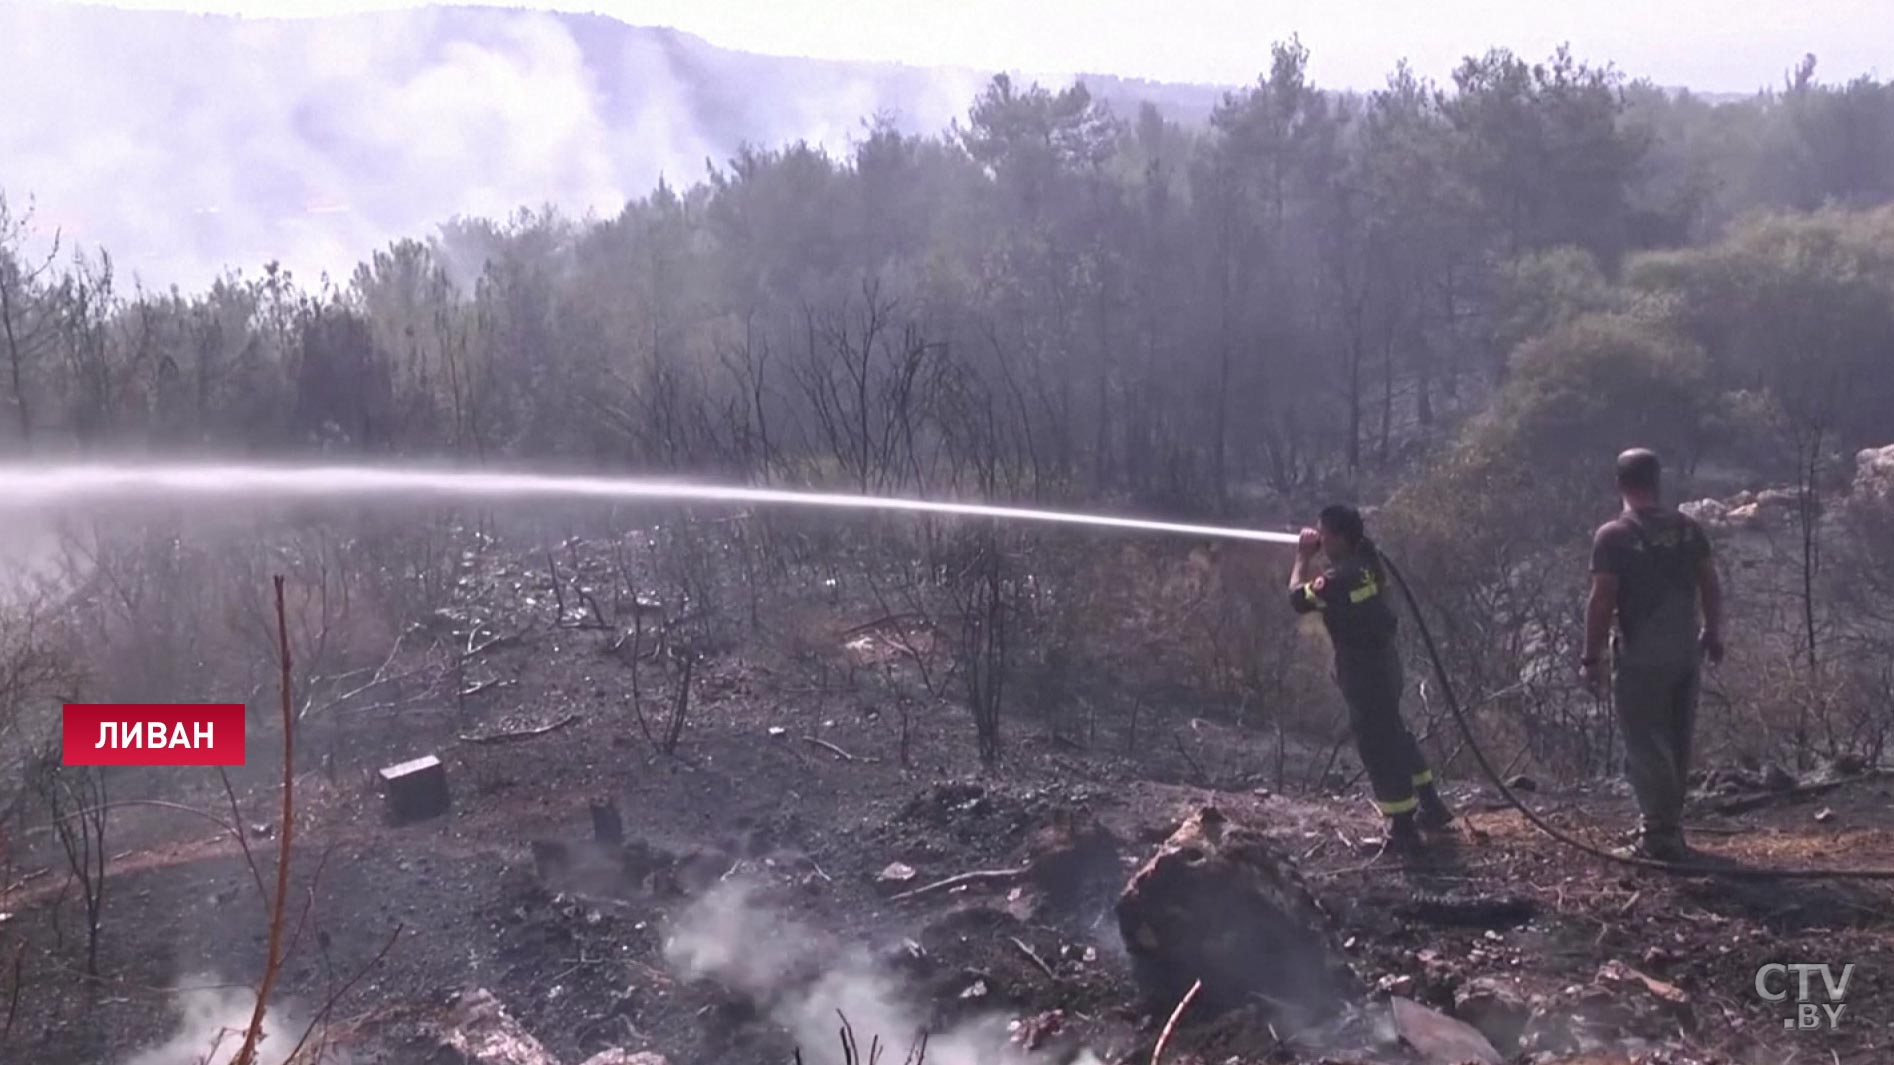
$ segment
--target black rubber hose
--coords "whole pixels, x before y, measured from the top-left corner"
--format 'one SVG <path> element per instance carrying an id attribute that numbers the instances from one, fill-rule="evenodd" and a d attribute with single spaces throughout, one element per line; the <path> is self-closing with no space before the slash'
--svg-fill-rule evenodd
<path id="1" fill-rule="evenodd" d="M 1560 843 L 1608 862 L 1674 874 L 1762 880 L 1821 879 L 1874 880 L 1894 880 L 1894 869 L 1848 869 L 1768 868 L 1665 861 L 1612 853 L 1574 837 L 1547 822 L 1518 797 L 1493 766 L 1476 739 L 1470 723 L 1460 705 L 1432 635 L 1411 587 L 1395 563 L 1384 553 L 1379 557 L 1399 588 L 1418 629 L 1448 707 L 1479 767 L 1505 800 L 1541 832 Z"/>

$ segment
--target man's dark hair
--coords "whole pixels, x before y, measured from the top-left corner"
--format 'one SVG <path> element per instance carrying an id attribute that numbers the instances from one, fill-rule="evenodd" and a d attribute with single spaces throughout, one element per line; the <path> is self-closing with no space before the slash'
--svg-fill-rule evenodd
<path id="1" fill-rule="evenodd" d="M 1660 486 L 1661 462 L 1654 451 L 1638 448 L 1625 451 L 1618 457 L 1616 469 L 1617 484 L 1621 492 L 1656 492 Z"/>
<path id="2" fill-rule="evenodd" d="M 1343 504 L 1331 504 L 1320 511 L 1318 518 L 1319 524 L 1353 545 L 1358 545 L 1365 539 L 1365 527 L 1361 513 L 1357 508 Z"/>

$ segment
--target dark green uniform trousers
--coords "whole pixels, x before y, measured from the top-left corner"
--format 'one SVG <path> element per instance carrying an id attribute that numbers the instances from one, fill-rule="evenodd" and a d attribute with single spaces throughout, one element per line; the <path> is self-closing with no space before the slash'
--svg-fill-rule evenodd
<path id="1" fill-rule="evenodd" d="M 1401 715 L 1400 708 L 1405 676 L 1398 648 L 1391 641 L 1381 648 L 1338 650 L 1335 661 L 1336 678 L 1346 704 L 1356 747 L 1367 773 L 1378 808 L 1389 816 L 1415 811 L 1418 804 L 1416 788 L 1433 782 L 1433 777 L 1416 740 Z"/>
<path id="2" fill-rule="evenodd" d="M 1675 666 L 1618 664 L 1613 671 L 1613 703 L 1626 749 L 1626 772 L 1639 804 L 1646 835 L 1669 836 L 1678 833 L 1683 812 L 1699 688 L 1699 666 L 1693 663 Z"/>

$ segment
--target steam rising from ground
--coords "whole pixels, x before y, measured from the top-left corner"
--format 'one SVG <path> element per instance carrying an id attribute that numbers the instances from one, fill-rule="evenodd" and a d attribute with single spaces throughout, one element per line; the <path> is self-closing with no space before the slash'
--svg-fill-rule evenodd
<path id="1" fill-rule="evenodd" d="M 648 193 L 661 173 L 684 185 L 701 178 L 707 160 L 723 163 L 744 141 L 772 145 L 803 138 L 838 151 L 877 110 L 897 112 L 907 127 L 936 131 L 971 100 L 981 80 L 972 74 L 774 60 L 719 51 L 694 38 L 583 16 L 466 8 L 433 8 L 303 21 L 256 20 L 29 4 L 0 4 L 0 157 L 7 163 L 0 187 L 14 201 L 38 198 L 40 228 L 94 250 L 101 245 L 149 285 L 200 288 L 230 265 L 256 270 L 276 258 L 310 282 L 324 269 L 344 280 L 354 264 L 395 237 L 422 236 L 455 215 L 502 218 L 525 206 L 616 214 L 626 200 Z"/>
<path id="2" fill-rule="evenodd" d="M 807 1063 L 840 1062 L 839 1014 L 848 1020 L 864 1053 L 873 1037 L 888 1048 L 883 1060 L 900 1060 L 924 1024 L 921 1011 L 905 1000 L 897 980 L 860 947 L 839 944 L 759 903 L 751 886 L 733 882 L 719 885 L 682 913 L 665 948 L 669 964 L 694 978 L 710 978 L 766 1007 L 774 1020 L 790 1031 Z M 1036 1060 L 1008 1042 L 1004 1018 L 995 1017 L 929 1036 L 926 1059 L 932 1065 L 1017 1065 Z"/>
<path id="3" fill-rule="evenodd" d="M 180 1014 L 177 1027 L 167 1042 L 141 1051 L 125 1061 L 121 1065 L 227 1065 L 239 1050 L 254 1007 L 254 993 L 237 990 L 222 990 L 209 986 L 220 982 L 214 978 L 198 977 L 184 982 L 188 989 L 180 994 L 177 1005 Z M 305 1022 L 276 1006 L 265 1017 L 264 1038 L 259 1047 L 258 1065 L 281 1065 L 304 1034 Z M 330 1065 L 341 1065 L 338 1057 L 326 1056 L 322 1059 Z"/>

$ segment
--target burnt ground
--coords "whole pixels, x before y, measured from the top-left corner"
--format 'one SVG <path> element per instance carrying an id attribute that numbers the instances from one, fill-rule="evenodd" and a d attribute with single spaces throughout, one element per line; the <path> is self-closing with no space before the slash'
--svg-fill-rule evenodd
<path id="1" fill-rule="evenodd" d="M 812 685 L 807 672 L 785 661 L 721 649 L 700 666 L 690 721 L 674 758 L 654 752 L 631 713 L 623 660 L 605 652 L 613 633 L 546 628 L 480 656 L 481 694 L 311 726 L 299 764 L 293 945 L 278 994 L 300 1023 L 332 1003 L 321 1031 L 361 1062 L 442 1062 L 422 1033 L 459 990 L 486 987 L 564 1063 L 612 1046 L 663 1052 L 675 1065 L 790 1061 L 807 983 L 791 973 L 765 990 L 691 976 L 664 951 L 692 902 L 724 883 L 749 884 L 767 909 L 731 948 L 737 958 L 776 958 L 773 929 L 807 928 L 786 969 L 827 967 L 827 950 L 859 947 L 875 960 L 911 1021 L 941 1028 L 988 1016 L 1057 1061 L 1086 1046 L 1107 1062 L 1148 1057 L 1167 1004 L 1139 1003 L 1109 906 L 1132 869 L 1200 802 L 1268 832 L 1302 868 L 1369 984 L 1450 1011 L 1485 977 L 1522 1013 L 1521 1060 L 1871 1063 L 1894 1060 L 1894 898 L 1886 885 L 1680 879 L 1607 866 L 1546 841 L 1462 773 L 1450 788 L 1467 816 L 1427 871 L 1369 864 L 1376 821 L 1358 794 L 1267 794 L 1275 741 L 1179 715 L 1172 732 L 1179 759 L 1048 740 L 1030 718 L 1012 719 L 1003 769 L 978 773 L 967 712 L 945 704 L 914 709 L 904 745 L 896 714 L 870 686 Z M 223 984 L 235 1005 L 260 972 L 268 926 L 259 886 L 235 840 L 207 822 L 172 809 L 133 805 L 115 810 L 99 983 L 83 983 L 84 921 L 50 837 L 28 835 L 8 882 L 7 929 L 29 944 L 5 1062 L 118 1063 L 178 1029 L 177 988 Z M 1870 777 L 1817 794 L 1780 796 L 1740 815 L 1717 813 L 1722 794 L 1700 798 L 1697 840 L 1706 851 L 1752 865 L 1894 866 L 1894 777 Z M 1834 1032 L 1785 1031 L 1786 1004 L 1760 1000 L 1754 974 L 1768 962 L 1855 963 L 1844 1018 Z M 448 817 L 402 827 L 388 825 L 369 769 L 430 752 L 446 763 L 454 804 Z M 1186 1031 L 1169 1060 L 1318 1061 L 1328 1052 L 1261 1025 L 1224 1022 Z M 1621 787 L 1531 795 L 1556 822 L 1598 839 L 1631 819 Z M 237 786 L 260 878 L 273 877 L 276 847 L 254 831 L 275 817 L 268 757 L 255 757 Z M 218 778 L 196 769 L 114 786 L 119 801 L 161 787 L 166 800 L 229 816 Z M 620 811 L 633 858 L 594 850 L 590 804 L 609 798 Z M 890 895 L 964 872 L 1032 867 L 1029 873 L 898 901 Z M 560 728 L 506 743 L 461 739 L 574 719 Z M 1404 1060 L 1390 1048 L 1331 1060 Z M 1190 780 L 1217 765 L 1219 790 Z M 912 870 L 881 881 L 892 862 Z"/>

